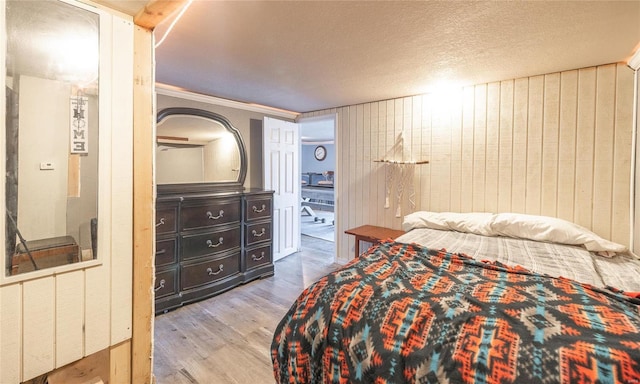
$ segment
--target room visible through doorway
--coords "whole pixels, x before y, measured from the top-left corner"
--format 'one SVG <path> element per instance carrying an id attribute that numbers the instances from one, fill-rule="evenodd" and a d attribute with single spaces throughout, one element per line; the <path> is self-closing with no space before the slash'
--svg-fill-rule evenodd
<path id="1" fill-rule="evenodd" d="M 335 195 L 334 188 L 336 180 L 335 119 L 334 115 L 300 120 L 301 153 L 300 160 L 301 204 L 300 208 L 301 222 L 301 234 L 329 241 L 335 242 Z"/>

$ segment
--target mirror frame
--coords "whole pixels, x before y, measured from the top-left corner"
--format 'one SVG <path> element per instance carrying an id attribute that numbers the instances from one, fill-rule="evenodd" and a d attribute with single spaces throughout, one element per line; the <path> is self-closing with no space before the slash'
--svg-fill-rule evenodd
<path id="1" fill-rule="evenodd" d="M 243 190 L 247 171 L 247 155 L 245 145 L 239 130 L 234 127 L 228 119 L 216 113 L 195 108 L 179 107 L 171 107 L 159 111 L 157 117 L 156 124 L 160 124 L 165 119 L 171 116 L 180 115 L 192 116 L 209 119 L 220 124 L 234 135 L 240 152 L 240 157 L 241 163 L 237 181 L 209 182 L 186 183 L 156 184 L 158 194 L 184 193 L 187 192 L 208 192 L 224 190 L 224 191 Z"/>

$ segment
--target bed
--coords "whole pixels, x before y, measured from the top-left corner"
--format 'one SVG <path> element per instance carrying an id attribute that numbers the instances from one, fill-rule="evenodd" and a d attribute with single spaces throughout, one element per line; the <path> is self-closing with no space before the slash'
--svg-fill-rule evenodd
<path id="1" fill-rule="evenodd" d="M 640 261 L 624 247 L 601 238 L 579 226 L 558 219 L 516 214 L 467 214 L 418 212 L 404 218 L 403 228 L 409 232 L 394 241 L 390 239 L 372 247 L 357 259 L 314 283 L 299 296 L 275 330 L 271 350 L 275 379 L 282 383 L 640 383 Z"/>

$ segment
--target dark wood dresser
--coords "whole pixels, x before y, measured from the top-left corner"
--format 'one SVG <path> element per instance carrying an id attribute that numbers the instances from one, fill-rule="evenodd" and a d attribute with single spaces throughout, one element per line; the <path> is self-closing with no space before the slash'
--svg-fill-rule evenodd
<path id="1" fill-rule="evenodd" d="M 222 292 L 254 279 L 274 275 L 272 253 L 272 211 L 273 191 L 249 189 L 237 192 L 203 193 L 182 193 L 158 194 L 156 205 L 155 308 L 156 314 L 175 308 L 187 303 L 203 299 Z"/>

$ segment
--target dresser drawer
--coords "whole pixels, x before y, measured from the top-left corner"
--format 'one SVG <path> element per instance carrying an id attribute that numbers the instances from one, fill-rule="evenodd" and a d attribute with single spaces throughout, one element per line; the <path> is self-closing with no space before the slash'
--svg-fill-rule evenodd
<path id="1" fill-rule="evenodd" d="M 205 262 L 182 266 L 181 278 L 183 290 L 192 288 L 217 281 L 240 272 L 240 254 L 239 251 L 226 257 L 212 260 Z"/>
<path id="2" fill-rule="evenodd" d="M 258 223 L 247 225 L 246 228 L 245 238 L 246 240 L 245 244 L 247 246 L 264 241 L 268 241 L 271 240 L 271 222 L 265 222 L 263 223 Z"/>
<path id="3" fill-rule="evenodd" d="M 271 244 L 259 247 L 245 250 L 246 270 L 262 265 L 271 263 L 272 259 Z"/>
<path id="4" fill-rule="evenodd" d="M 240 221 L 240 199 L 226 200 L 222 201 L 214 200 L 210 200 L 197 205 L 183 205 L 181 211 L 182 229 L 185 230 L 195 229 Z"/>
<path id="5" fill-rule="evenodd" d="M 177 203 L 161 203 L 157 205 L 156 212 L 156 221 L 155 226 L 157 235 L 173 233 L 177 232 L 177 214 L 178 208 Z"/>
<path id="6" fill-rule="evenodd" d="M 155 297 L 157 299 L 166 296 L 172 295 L 177 293 L 176 274 L 177 275 L 176 269 L 159 272 L 155 274 L 155 281 L 154 285 Z"/>
<path id="7" fill-rule="evenodd" d="M 253 198 L 251 199 L 247 199 L 245 208 L 246 210 L 246 220 L 251 221 L 259 219 L 271 217 L 272 213 L 271 202 L 272 204 L 272 198 Z"/>
<path id="8" fill-rule="evenodd" d="M 155 266 L 158 267 L 171 264 L 176 262 L 176 247 L 177 243 L 176 238 L 172 238 L 165 240 L 157 240 L 156 243 L 155 262 Z"/>
<path id="9" fill-rule="evenodd" d="M 190 235 L 182 237 L 182 260 L 185 260 L 206 255 L 210 255 L 226 251 L 235 248 L 240 248 L 241 242 L 240 227 L 236 226 L 231 228 L 202 234 Z"/>

